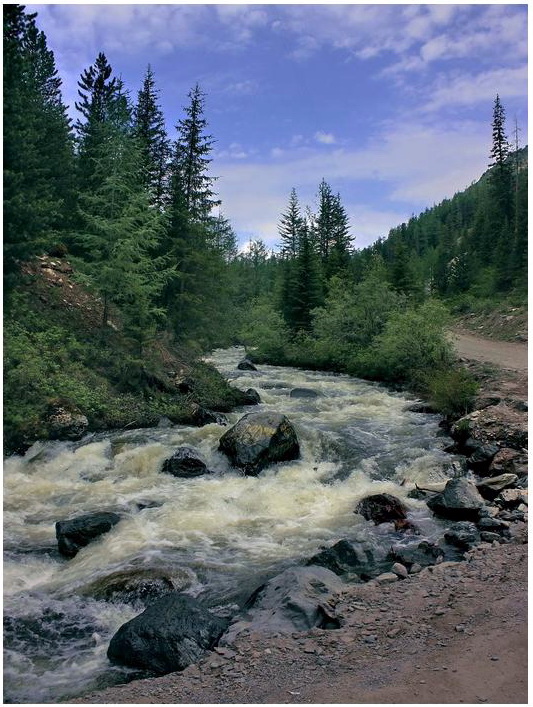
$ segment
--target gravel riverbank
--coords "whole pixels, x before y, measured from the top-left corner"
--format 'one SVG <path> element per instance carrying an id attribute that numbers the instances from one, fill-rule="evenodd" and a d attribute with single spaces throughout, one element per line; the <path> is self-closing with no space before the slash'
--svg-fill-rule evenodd
<path id="1" fill-rule="evenodd" d="M 362 585 L 348 585 L 338 599 L 337 614 L 343 617 L 343 625 L 337 630 L 314 630 L 288 636 L 242 635 L 231 648 L 221 648 L 206 655 L 201 662 L 179 673 L 138 681 L 89 694 L 74 701 L 78 703 L 117 704 L 303 703 L 460 703 L 527 704 L 527 564 L 526 525 L 516 526 L 513 543 L 505 545 L 481 545 L 466 555 L 466 562 L 441 564 L 389 585 L 380 586 L 373 582 Z"/>

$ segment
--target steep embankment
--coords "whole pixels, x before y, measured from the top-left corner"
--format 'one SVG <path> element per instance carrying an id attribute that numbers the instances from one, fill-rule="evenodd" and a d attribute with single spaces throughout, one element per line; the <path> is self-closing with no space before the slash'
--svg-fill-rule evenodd
<path id="1" fill-rule="evenodd" d="M 130 340 L 122 327 L 119 314 L 111 307 L 105 309 L 108 316 L 104 322 L 104 302 L 87 289 L 69 261 L 63 257 L 42 256 L 22 266 L 20 282 L 16 290 L 7 294 L 4 311 L 4 448 L 7 453 L 25 451 L 36 439 L 77 439 L 90 431 L 155 426 L 163 416 L 175 423 L 203 424 L 210 419 L 211 411 L 226 411 L 244 401 L 240 392 L 230 386 L 214 368 L 201 363 L 189 352 L 177 347 L 168 334 L 151 335 L 147 339 L 140 354 L 138 344 Z"/>

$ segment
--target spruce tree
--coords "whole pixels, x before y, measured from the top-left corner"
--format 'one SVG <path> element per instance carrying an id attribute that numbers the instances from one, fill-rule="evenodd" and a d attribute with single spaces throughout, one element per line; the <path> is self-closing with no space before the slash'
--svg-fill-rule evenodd
<path id="1" fill-rule="evenodd" d="M 318 197 L 318 211 L 312 222 L 311 238 L 317 245 L 325 276 L 328 279 L 333 276 L 340 273 L 348 267 L 350 259 L 351 244 L 353 240 L 349 233 L 349 224 L 347 214 L 341 202 L 340 195 L 334 195 L 330 186 L 323 178 L 319 186 Z"/>
<path id="2" fill-rule="evenodd" d="M 292 319 L 290 323 L 293 329 L 307 331 L 312 330 L 312 312 L 323 303 L 323 295 L 320 262 L 307 228 L 303 228 L 299 242 L 299 250 L 296 262 L 294 301 L 293 309 L 291 315 Z"/>
<path id="3" fill-rule="evenodd" d="M 115 77 L 111 78 L 112 69 L 103 53 L 99 53 L 94 64 L 83 72 L 78 83 L 79 88 L 78 93 L 81 100 L 75 103 L 76 109 L 81 113 L 82 119 L 76 120 L 76 127 L 78 146 L 78 159 L 79 181 L 81 189 L 97 188 L 98 184 L 94 179 L 94 167 L 100 148 L 106 137 L 107 125 L 117 119 L 118 102 L 124 99 L 122 83 Z"/>
<path id="4" fill-rule="evenodd" d="M 196 222 L 205 222 L 209 216 L 213 207 L 220 205 L 220 201 L 214 198 L 215 194 L 213 187 L 215 178 L 209 175 L 208 170 L 211 159 L 210 155 L 214 141 L 211 135 L 204 134 L 208 123 L 204 116 L 205 95 L 197 84 L 189 93 L 189 103 L 185 110 L 185 117 L 179 121 L 176 127 L 178 135 L 174 148 L 174 159 L 172 167 L 173 176 L 184 197 L 184 204 L 190 219 Z"/>
<path id="5" fill-rule="evenodd" d="M 102 327 L 107 326 L 113 306 L 120 312 L 125 332 L 129 335 L 140 359 L 144 344 L 152 335 L 162 316 L 162 311 L 157 301 L 164 286 L 171 275 L 167 260 L 158 253 L 163 234 L 162 216 L 159 211 L 151 207 L 149 194 L 138 178 L 142 159 L 137 142 L 131 136 L 131 108 L 118 83 L 118 92 L 106 108 L 106 117 L 93 134 L 100 138 L 92 145 L 92 185 L 87 185 L 79 196 L 79 223 L 78 238 L 83 260 L 80 265 L 92 286 L 102 299 Z"/>
<path id="6" fill-rule="evenodd" d="M 189 337 L 193 329 L 205 324 L 210 307 L 214 305 L 216 294 L 212 284 L 221 273 L 216 273 L 216 262 L 221 269 L 224 264 L 223 258 L 215 257 L 211 239 L 212 209 L 221 203 L 215 197 L 213 186 L 215 179 L 209 175 L 210 155 L 214 139 L 206 133 L 207 122 L 204 116 L 205 97 L 197 84 L 189 93 L 189 103 L 184 109 L 185 115 L 176 126 L 178 135 L 175 143 L 171 171 L 170 201 L 167 213 L 168 225 L 164 249 L 171 257 L 176 269 L 177 277 L 165 290 L 164 301 L 169 310 L 175 334 L 181 338 Z"/>
<path id="7" fill-rule="evenodd" d="M 302 216 L 296 191 L 293 187 L 291 191 L 286 213 L 282 214 L 278 227 L 278 231 L 281 239 L 280 251 L 282 256 L 289 259 L 296 257 L 299 249 L 299 240 L 302 229 L 304 226 L 304 220 Z"/>
<path id="8" fill-rule="evenodd" d="M 512 279 L 512 270 L 509 263 L 509 244 L 513 234 L 512 219 L 513 207 L 512 168 L 509 158 L 509 145 L 505 130 L 505 110 L 497 94 L 494 104 L 492 127 L 492 148 L 490 154 L 492 161 L 489 165 L 492 169 L 489 175 L 489 179 L 491 202 L 491 224 L 493 236 L 493 244 L 494 262 L 497 266 L 499 286 L 503 289 L 509 289 Z"/>
<path id="9" fill-rule="evenodd" d="M 163 113 L 158 104 L 158 92 L 155 87 L 154 73 L 149 64 L 147 69 L 134 111 L 133 134 L 138 141 L 142 157 L 141 174 L 142 182 L 149 192 L 152 205 L 162 210 L 168 200 L 168 175 L 170 152 L 170 144 L 166 133 Z"/>
<path id="10" fill-rule="evenodd" d="M 332 198 L 332 218 L 329 253 L 326 265 L 326 277 L 331 277 L 334 275 L 340 275 L 346 272 L 350 262 L 350 258 L 353 239 L 350 235 L 349 230 L 349 220 L 345 209 L 341 202 L 340 193 Z"/>
<path id="11" fill-rule="evenodd" d="M 73 155 L 69 121 L 61 98 L 60 85 L 53 54 L 47 47 L 45 35 L 36 28 L 35 14 L 26 14 L 21 5 L 3 5 L 4 33 L 4 252 L 4 269 L 7 286 L 21 261 L 41 252 L 61 240 L 72 210 Z"/>

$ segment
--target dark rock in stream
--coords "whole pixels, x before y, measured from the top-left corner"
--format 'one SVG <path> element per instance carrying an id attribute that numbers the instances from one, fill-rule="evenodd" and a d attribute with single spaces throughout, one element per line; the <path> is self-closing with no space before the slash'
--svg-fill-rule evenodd
<path id="1" fill-rule="evenodd" d="M 314 399 L 320 396 L 315 390 L 304 388 L 295 388 L 290 391 L 289 398 L 308 399 Z"/>
<path id="2" fill-rule="evenodd" d="M 273 463 L 297 459 L 300 453 L 298 440 L 293 426 L 285 416 L 274 412 L 260 412 L 246 414 L 229 430 L 220 439 L 219 450 L 226 454 L 234 465 L 243 469 L 246 475 L 257 475 L 263 468 Z"/>
<path id="3" fill-rule="evenodd" d="M 255 405 L 261 403 L 261 399 L 259 394 L 254 388 L 250 388 L 245 391 L 241 391 L 242 393 L 242 401 L 243 402 L 239 401 L 240 404 L 245 405 Z"/>
<path id="4" fill-rule="evenodd" d="M 153 569 L 127 569 L 118 571 L 97 580 L 84 588 L 83 594 L 99 600 L 110 601 L 117 601 L 122 603 L 135 604 L 139 602 L 147 604 L 178 589 L 164 571 Z"/>
<path id="5" fill-rule="evenodd" d="M 84 547 L 97 537 L 110 531 L 113 526 L 120 521 L 120 516 L 111 512 L 100 512 L 81 516 L 69 520 L 56 522 L 56 537 L 58 541 L 58 549 L 61 554 L 68 557 L 74 557 L 80 549 Z"/>
<path id="6" fill-rule="evenodd" d="M 257 371 L 256 367 L 251 361 L 247 359 L 243 359 L 238 363 L 237 368 L 238 370 L 251 371 Z"/>
<path id="7" fill-rule="evenodd" d="M 167 473 L 179 478 L 192 478 L 211 473 L 205 462 L 197 451 L 193 447 L 184 446 L 177 449 L 170 458 L 166 459 L 163 463 L 162 472 Z"/>
<path id="8" fill-rule="evenodd" d="M 111 640 L 107 653 L 108 658 L 112 663 L 145 669 L 159 675 L 181 670 L 198 661 L 205 651 L 214 647 L 227 626 L 227 622 L 209 611 L 193 598 L 177 592 L 173 592 L 157 600 L 142 613 L 120 627 Z"/>
<path id="9" fill-rule="evenodd" d="M 367 520 L 373 521 L 375 525 L 391 522 L 404 521 L 407 519 L 407 507 L 397 498 L 389 494 L 383 493 L 371 495 L 365 498 L 359 502 L 354 512 L 361 515 Z"/>
<path id="10" fill-rule="evenodd" d="M 218 412 L 213 411 L 196 404 L 193 407 L 191 423 L 196 426 L 201 427 L 210 424 L 217 424 L 225 427 L 228 423 L 228 420 L 226 416 Z"/>
<path id="11" fill-rule="evenodd" d="M 436 514 L 445 518 L 456 520 L 466 520 L 475 521 L 479 519 L 481 510 L 485 504 L 484 500 L 473 483 L 464 478 L 459 478 L 448 481 L 443 492 L 435 495 L 427 501 L 428 507 Z"/>
<path id="12" fill-rule="evenodd" d="M 433 406 L 430 403 L 418 401 L 420 402 L 415 402 L 409 405 L 404 409 L 407 411 L 422 414 L 439 414 L 438 410 Z"/>

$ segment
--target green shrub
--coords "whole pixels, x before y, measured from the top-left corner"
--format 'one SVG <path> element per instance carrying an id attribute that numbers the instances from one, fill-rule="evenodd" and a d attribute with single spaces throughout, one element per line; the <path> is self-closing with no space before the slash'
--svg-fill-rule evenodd
<path id="1" fill-rule="evenodd" d="M 409 309 L 402 312 L 394 312 L 386 323 L 382 333 L 375 337 L 369 347 L 360 353 L 355 354 L 350 366 L 350 372 L 363 377 L 397 383 L 412 383 L 420 377 L 420 372 L 445 368 L 453 361 L 453 349 L 445 334 L 445 326 L 448 320 L 447 310 L 439 303 L 434 301 L 427 301 L 416 309 Z"/>
<path id="2" fill-rule="evenodd" d="M 454 418 L 461 417 L 471 411 L 479 388 L 478 384 L 470 372 L 463 368 L 450 368 L 427 373 L 422 383 L 422 392 L 430 401 L 439 412 L 447 417 Z"/>

